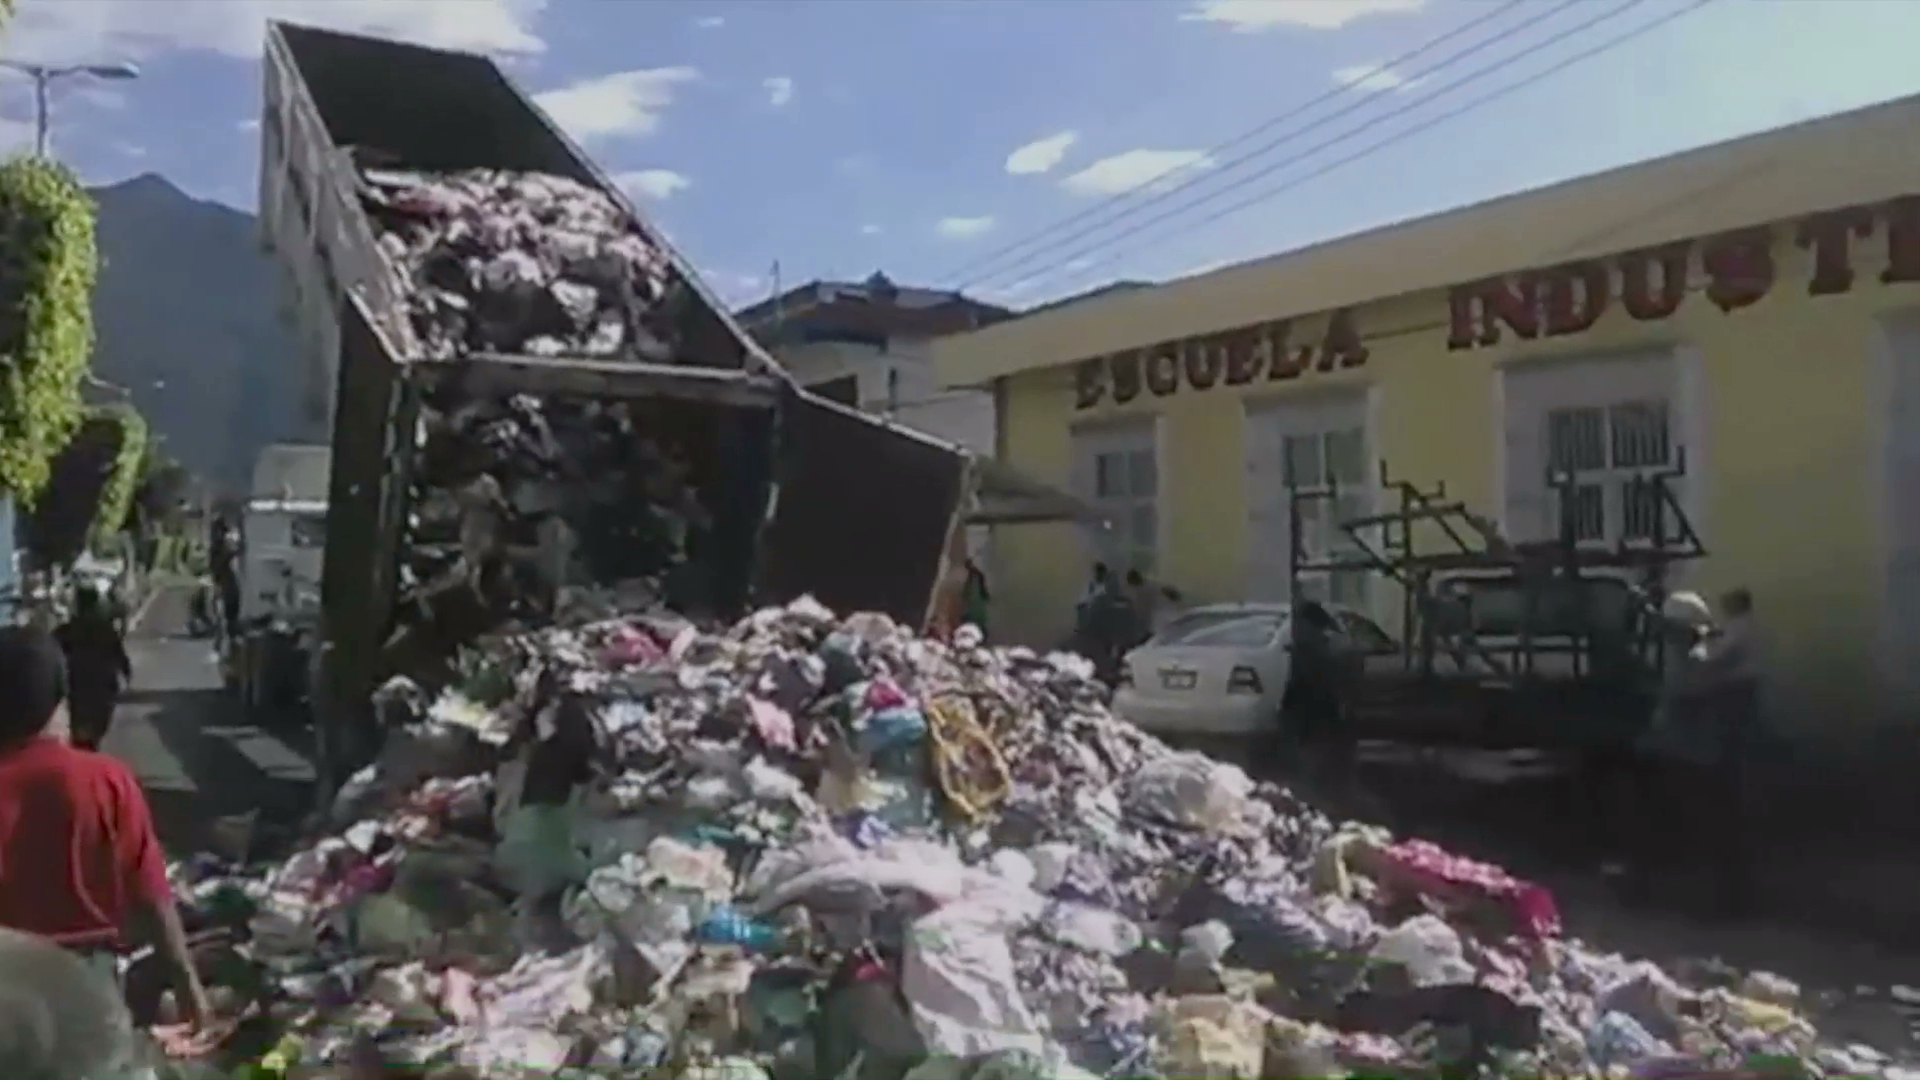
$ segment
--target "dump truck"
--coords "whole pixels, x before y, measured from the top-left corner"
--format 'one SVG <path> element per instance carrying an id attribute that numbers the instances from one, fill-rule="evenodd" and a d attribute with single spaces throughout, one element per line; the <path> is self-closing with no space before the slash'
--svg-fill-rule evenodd
<path id="1" fill-rule="evenodd" d="M 327 417 L 332 457 L 322 580 L 317 739 L 330 766 L 357 756 L 353 744 L 371 733 L 369 694 L 391 672 L 396 626 L 415 612 L 407 560 L 423 543 L 431 477 L 424 430 L 476 402 L 516 417 L 536 403 L 583 423 L 616 415 L 672 440 L 677 470 L 711 518 L 700 531 L 698 606 L 714 618 L 808 594 L 837 610 L 876 610 L 917 626 L 932 616 L 943 579 L 950 538 L 965 519 L 977 472 L 964 451 L 805 392 L 735 322 L 691 267 L 613 183 L 493 61 L 477 55 L 276 22 L 268 26 L 264 64 L 261 213 L 264 239 L 285 272 L 314 378 L 313 413 Z M 559 177 L 603 194 L 627 217 L 633 236 L 666 260 L 657 334 L 666 346 L 618 356 L 428 348 L 409 312 L 418 283 L 398 266 L 366 206 L 375 170 L 442 175 L 487 170 Z M 431 653 L 436 633 L 462 626 L 458 606 L 414 620 L 416 646 Z M 593 482 L 554 466 L 557 504 Z M 472 514 L 441 544 L 473 554 Z M 486 543 L 545 547 L 546 537 L 500 536 Z M 485 593 L 486 571 L 468 568 L 470 592 Z M 472 497 L 496 505 L 507 497 L 497 492 Z"/>

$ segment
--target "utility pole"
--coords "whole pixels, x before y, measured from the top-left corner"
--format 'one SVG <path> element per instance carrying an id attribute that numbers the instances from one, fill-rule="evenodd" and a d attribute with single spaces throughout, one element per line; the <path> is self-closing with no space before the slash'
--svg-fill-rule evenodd
<path id="1" fill-rule="evenodd" d="M 774 305 L 773 322 L 776 341 L 784 320 L 784 313 L 783 294 L 781 282 L 781 270 L 779 261 L 775 260 L 772 265 L 770 275 L 772 290 L 772 300 Z"/>
<path id="2" fill-rule="evenodd" d="M 0 67 L 20 72 L 33 80 L 35 104 L 35 157 L 44 158 L 48 156 L 50 133 L 50 109 L 49 94 L 50 86 L 55 80 L 72 76 L 83 76 L 106 80 L 131 80 L 139 77 L 138 68 L 131 64 L 89 64 L 47 65 L 0 59 Z"/>

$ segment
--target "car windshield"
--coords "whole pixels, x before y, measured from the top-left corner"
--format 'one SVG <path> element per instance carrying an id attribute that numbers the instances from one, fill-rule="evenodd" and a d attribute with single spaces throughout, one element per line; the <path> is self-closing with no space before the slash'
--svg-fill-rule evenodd
<path id="1" fill-rule="evenodd" d="M 1283 614 L 1271 612 L 1216 611 L 1201 611 L 1183 615 L 1155 635 L 1150 644 L 1157 646 L 1248 648 L 1261 648 L 1272 644 L 1279 635 L 1285 620 Z"/>

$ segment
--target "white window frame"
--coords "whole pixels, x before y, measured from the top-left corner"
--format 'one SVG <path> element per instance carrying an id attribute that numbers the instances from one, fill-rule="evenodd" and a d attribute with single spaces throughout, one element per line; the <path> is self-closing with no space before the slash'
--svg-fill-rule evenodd
<path id="1" fill-rule="evenodd" d="M 1249 552 L 1249 574 L 1258 573 L 1268 586 L 1263 595 L 1284 587 L 1289 555 L 1289 476 L 1305 461 L 1318 470 L 1302 487 L 1326 486 L 1331 477 L 1339 480 L 1337 501 L 1315 498 L 1301 502 L 1302 562 L 1340 554 L 1359 554 L 1359 548 L 1337 522 L 1371 514 L 1376 502 L 1372 430 L 1377 409 L 1374 393 L 1363 395 L 1346 393 L 1249 404 L 1246 415 L 1248 456 L 1273 454 L 1277 460 L 1265 463 L 1248 462 L 1250 483 L 1272 487 L 1270 491 L 1248 490 L 1248 511 L 1263 507 L 1260 514 L 1278 534 L 1280 546 L 1276 552 Z M 1315 599 L 1369 611 L 1372 573 L 1361 570 L 1338 572 L 1315 570 L 1299 574 L 1301 599 Z M 1294 447 L 1314 446 L 1311 459 L 1292 457 Z M 1345 457 L 1347 467 L 1338 475 L 1328 471 L 1335 459 Z M 1250 513 L 1248 543 L 1263 543 L 1252 523 L 1254 515 Z M 1348 440 L 1344 452 L 1329 440 Z"/>
<path id="2" fill-rule="evenodd" d="M 1574 514 L 1575 542 L 1582 546 L 1613 548 L 1625 541 L 1650 541 L 1655 520 L 1664 522 L 1671 537 L 1672 516 L 1643 501 L 1636 505 L 1631 495 L 1638 489 L 1642 500 L 1651 496 L 1653 488 L 1635 488 L 1633 481 L 1652 472 L 1672 469 L 1678 462 L 1678 442 L 1671 394 L 1561 405 L 1546 409 L 1540 419 L 1545 427 L 1546 467 L 1571 480 L 1572 487 L 1552 487 L 1544 469 L 1540 475 L 1551 538 L 1561 536 L 1566 497 L 1573 493 L 1580 507 Z"/>
<path id="3" fill-rule="evenodd" d="M 1101 557 L 1117 574 L 1136 569 L 1148 576 L 1159 571 L 1164 524 L 1161 502 L 1164 485 L 1157 422 L 1082 427 L 1073 432 L 1075 467 L 1075 493 L 1111 523 L 1097 545 Z"/>
<path id="4" fill-rule="evenodd" d="M 1548 481 L 1547 468 L 1554 460 L 1554 416 L 1581 413 L 1598 420 L 1578 442 L 1588 442 L 1587 453 L 1572 455 L 1578 478 L 1596 490 L 1598 527 L 1580 540 L 1584 546 L 1611 547 L 1621 542 L 1625 522 L 1628 479 L 1660 467 L 1671 468 L 1686 454 L 1687 474 L 1668 487 L 1698 529 L 1697 465 L 1687 447 L 1700 434 L 1697 394 L 1688 393 L 1686 358 L 1679 349 L 1663 347 L 1650 350 L 1578 358 L 1519 362 L 1503 366 L 1495 385 L 1497 413 L 1496 445 L 1500 518 L 1505 534 L 1518 541 L 1557 540 L 1561 534 L 1560 500 Z M 1636 464 L 1635 448 L 1647 445 L 1624 430 L 1617 441 L 1614 423 L 1634 407 L 1656 407 L 1665 409 L 1664 465 Z M 1674 522 L 1670 511 L 1666 519 L 1670 540 Z M 1598 434 L 1598 457 L 1593 452 L 1593 435 Z"/>
<path id="5" fill-rule="evenodd" d="M 1367 515 L 1373 506 L 1365 416 L 1346 421 L 1323 415 L 1314 423 L 1280 432 L 1281 480 L 1284 487 L 1295 481 L 1297 468 L 1305 468 L 1311 474 L 1300 478 L 1300 487 L 1312 489 L 1337 485 L 1333 498 L 1314 498 L 1301 501 L 1301 562 L 1315 561 L 1337 556 L 1360 554 L 1361 548 L 1338 523 Z M 1299 575 L 1301 599 L 1312 599 L 1367 611 L 1370 571 L 1303 570 Z M 1312 447 L 1312 459 L 1294 456 L 1295 449 Z M 1336 468 L 1336 459 L 1343 459 L 1344 468 Z"/>

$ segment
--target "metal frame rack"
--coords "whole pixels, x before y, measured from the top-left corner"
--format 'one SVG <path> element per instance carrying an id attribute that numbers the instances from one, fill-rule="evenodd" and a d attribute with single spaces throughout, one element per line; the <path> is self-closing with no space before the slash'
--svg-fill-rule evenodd
<path id="1" fill-rule="evenodd" d="M 1673 563 L 1703 557 L 1706 550 L 1672 488 L 1686 472 L 1683 452 L 1672 467 L 1639 471 L 1621 480 L 1623 504 L 1643 507 L 1640 535 L 1608 544 L 1580 540 L 1575 495 L 1585 475 L 1549 469 L 1545 486 L 1559 508 L 1558 537 L 1541 542 L 1513 543 L 1490 521 L 1447 493 L 1443 481 L 1426 490 L 1390 474 L 1384 460 L 1378 465 L 1378 493 L 1387 510 L 1331 522 L 1331 529 L 1346 538 L 1346 552 L 1310 555 L 1303 550 L 1305 510 L 1316 502 L 1333 512 L 1342 491 L 1337 484 L 1309 486 L 1288 482 L 1290 594 L 1299 597 L 1302 573 L 1363 572 L 1388 577 L 1400 586 L 1402 614 L 1401 653 L 1407 671 L 1434 678 L 1436 657 L 1447 657 L 1457 677 L 1506 685 L 1543 678 L 1539 658 L 1552 654 L 1568 658 L 1556 667 L 1559 678 L 1601 677 L 1633 670 L 1659 671 L 1658 614 Z M 1498 645 L 1482 640 L 1466 599 L 1442 589 L 1447 582 L 1476 577 L 1519 583 L 1522 609 Z M 1621 582 L 1624 601 L 1617 617 L 1623 625 L 1605 627 L 1590 601 L 1599 592 L 1578 583 L 1602 580 Z"/>

